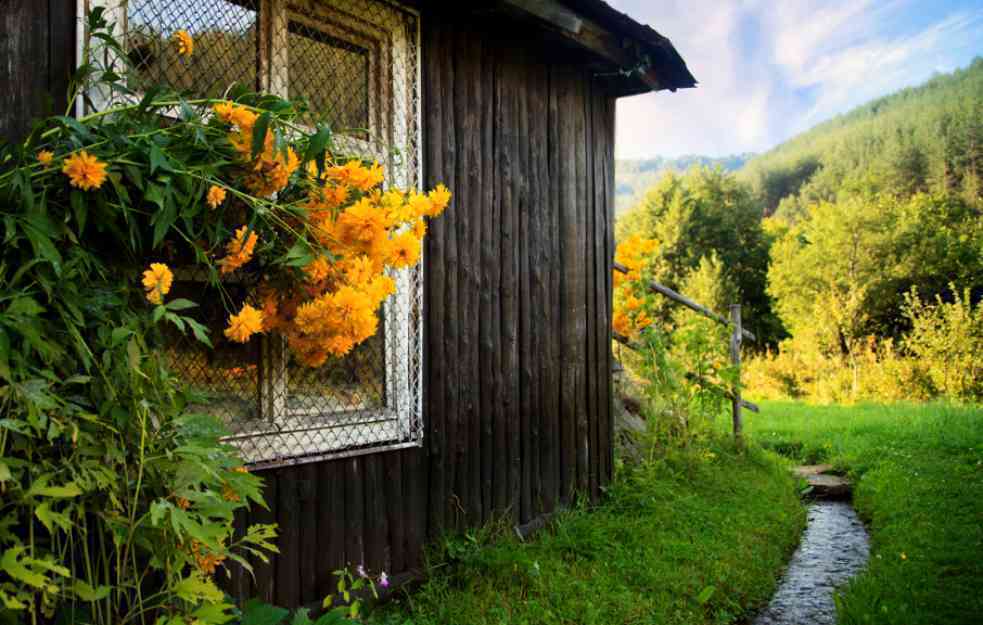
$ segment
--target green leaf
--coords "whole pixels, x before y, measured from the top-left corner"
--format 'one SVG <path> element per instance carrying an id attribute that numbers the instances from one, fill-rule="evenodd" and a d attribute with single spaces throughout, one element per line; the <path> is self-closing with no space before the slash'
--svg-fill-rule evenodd
<path id="1" fill-rule="evenodd" d="M 41 496 L 53 498 L 71 498 L 83 494 L 81 490 L 75 483 L 69 483 L 63 486 L 45 486 L 37 488 L 33 487 L 26 493 L 30 496 Z"/>
<path id="2" fill-rule="evenodd" d="M 124 327 L 118 327 L 113 329 L 111 336 L 111 343 L 112 347 L 116 347 L 133 334 L 131 329 Z"/>
<path id="3" fill-rule="evenodd" d="M 179 581 L 172 587 L 172 591 L 180 598 L 190 602 L 196 603 L 199 601 L 203 601 L 211 603 L 219 603 L 223 598 L 223 592 L 217 588 L 212 580 L 204 577 L 197 573 L 194 573 L 189 576 Z"/>
<path id="4" fill-rule="evenodd" d="M 287 609 L 269 605 L 256 599 L 252 599 L 246 603 L 242 610 L 242 616 L 241 625 L 280 625 L 289 614 Z"/>
<path id="5" fill-rule="evenodd" d="M 711 599 L 714 594 L 716 590 L 714 586 L 707 586 L 701 591 L 697 597 L 697 601 L 700 605 L 704 605 Z"/>
<path id="6" fill-rule="evenodd" d="M 8 481 L 12 479 L 12 474 L 9 467 L 7 463 L 0 461 L 0 482 Z"/>
<path id="7" fill-rule="evenodd" d="M 163 316 L 167 310 L 164 305 L 157 305 L 154 309 L 152 316 L 152 322 L 157 323 Z"/>
<path id="8" fill-rule="evenodd" d="M 23 229 L 32 245 L 36 254 L 42 257 L 50 263 L 56 274 L 61 274 L 62 258 L 51 238 L 56 234 L 56 230 L 47 217 L 34 212 L 25 221 Z"/>
<path id="9" fill-rule="evenodd" d="M 76 596 L 83 601 L 90 602 L 100 601 L 108 596 L 112 590 L 110 586 L 101 586 L 95 587 L 77 578 L 74 582 L 72 589 Z"/>
<path id="10" fill-rule="evenodd" d="M 290 622 L 290 625 L 314 625 L 309 615 L 309 609 L 305 608 L 298 608 L 295 612 Z"/>
<path id="11" fill-rule="evenodd" d="M 317 132 L 311 138 L 304 156 L 304 162 L 315 160 L 319 172 L 323 171 L 326 153 L 326 149 L 329 147 L 332 137 L 332 133 L 329 127 L 325 125 L 319 125 Z"/>
<path id="12" fill-rule="evenodd" d="M 6 314 L 13 316 L 28 316 L 35 317 L 46 311 L 34 298 L 27 296 L 22 296 L 14 300 L 7 308 Z"/>
<path id="13" fill-rule="evenodd" d="M 26 550 L 26 546 L 15 546 L 6 550 L 0 561 L 0 569 L 6 573 L 15 580 L 20 581 L 30 586 L 41 588 L 47 585 L 48 580 L 47 576 L 29 569 L 24 563 L 34 563 L 30 558 L 20 559 L 19 555 Z"/>
<path id="14" fill-rule="evenodd" d="M 127 345 L 128 363 L 132 371 L 138 371 L 139 369 L 141 358 L 139 346 L 136 337 L 132 337 Z"/>
<path id="15" fill-rule="evenodd" d="M 72 524 L 70 518 L 65 514 L 51 510 L 49 501 L 45 501 L 35 508 L 35 515 L 38 519 L 43 524 L 50 534 L 54 534 L 54 525 L 56 525 L 66 532 L 70 531 Z"/>
<path id="16" fill-rule="evenodd" d="M 166 171 L 174 171 L 171 166 L 167 157 L 156 143 L 151 143 L 149 154 L 150 168 L 151 176 L 159 169 L 162 169 Z"/>
<path id="17" fill-rule="evenodd" d="M 266 111 L 257 120 L 254 126 L 252 142 L 252 158 L 255 159 L 263 150 L 265 146 L 265 141 L 272 118 L 270 112 Z"/>
<path id="18" fill-rule="evenodd" d="M 180 298 L 170 301 L 166 306 L 167 309 L 173 311 L 179 311 L 188 309 L 193 308 L 198 306 L 196 303 L 186 299 Z"/>

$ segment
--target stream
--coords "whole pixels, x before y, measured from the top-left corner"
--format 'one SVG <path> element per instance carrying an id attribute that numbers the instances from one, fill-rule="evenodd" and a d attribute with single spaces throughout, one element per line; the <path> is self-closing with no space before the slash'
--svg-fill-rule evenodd
<path id="1" fill-rule="evenodd" d="M 771 602 L 753 621 L 753 625 L 833 625 L 837 619 L 833 595 L 835 589 L 841 586 L 864 567 L 869 555 L 868 533 L 849 502 L 820 500 L 809 504 L 808 525 Z"/>

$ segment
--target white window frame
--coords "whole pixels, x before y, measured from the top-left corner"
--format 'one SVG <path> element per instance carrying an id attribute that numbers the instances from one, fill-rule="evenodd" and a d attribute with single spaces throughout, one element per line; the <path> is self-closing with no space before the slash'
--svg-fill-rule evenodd
<path id="1" fill-rule="evenodd" d="M 422 257 L 419 267 L 388 272 L 396 282 L 397 292 L 384 302 L 385 400 L 384 407 L 323 412 L 287 408 L 287 364 L 289 356 L 285 340 L 279 337 L 263 337 L 261 346 L 260 417 L 254 429 L 241 429 L 224 439 L 240 448 L 244 461 L 254 465 L 286 464 L 422 445 L 422 316 L 413 312 L 422 310 Z M 259 0 L 258 16 L 259 55 L 258 62 L 259 89 L 286 98 L 289 94 L 288 32 L 290 20 L 318 30 L 317 14 L 329 15 L 376 44 L 378 58 L 370 59 L 369 130 L 373 136 L 391 137 L 394 146 L 407 146 L 415 138 L 415 172 L 407 165 L 398 168 L 395 157 L 372 148 L 370 142 L 358 136 L 334 134 L 334 141 L 346 151 L 373 156 L 386 167 L 391 185 L 406 189 L 421 187 L 422 125 L 420 106 L 412 107 L 412 101 L 421 102 L 420 12 L 387 0 Z M 85 12 L 96 5 L 106 8 L 106 19 L 126 29 L 128 0 L 78 0 L 78 57 L 81 62 L 85 31 Z M 358 19 L 358 10 L 371 7 L 376 12 L 382 7 L 416 16 L 415 42 L 400 29 L 387 29 L 380 24 Z M 390 71 L 390 85 L 378 80 L 389 63 L 402 62 L 407 69 L 403 76 Z M 108 103 L 107 94 L 88 94 L 98 108 Z M 342 430 L 345 436 L 322 435 L 327 430 Z M 417 52 L 413 68 L 408 66 L 414 44 Z M 401 112 L 395 98 L 407 98 Z M 85 114 L 84 103 L 79 99 L 78 114 Z M 376 93 L 373 82 L 389 92 Z M 414 289 L 413 272 L 420 272 L 415 279 L 420 286 Z M 417 371 L 410 371 L 412 361 L 417 362 Z M 333 38 L 345 38 L 325 29 Z M 412 81 L 404 81 L 412 71 Z M 415 123 L 415 137 L 410 136 Z"/>

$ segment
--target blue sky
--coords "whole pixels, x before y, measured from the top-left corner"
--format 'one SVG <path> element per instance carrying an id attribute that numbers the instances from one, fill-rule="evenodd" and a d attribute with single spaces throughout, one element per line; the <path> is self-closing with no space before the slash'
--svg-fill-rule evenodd
<path id="1" fill-rule="evenodd" d="M 898 88 L 919 84 L 935 73 L 967 66 L 976 55 L 983 55 L 983 2 L 976 0 L 608 0 L 616 8 L 649 25 L 672 40 L 700 84 L 694 89 L 646 94 L 618 100 L 617 151 L 620 158 L 698 154 L 717 156 L 747 151 L 761 152 L 826 119 Z"/>

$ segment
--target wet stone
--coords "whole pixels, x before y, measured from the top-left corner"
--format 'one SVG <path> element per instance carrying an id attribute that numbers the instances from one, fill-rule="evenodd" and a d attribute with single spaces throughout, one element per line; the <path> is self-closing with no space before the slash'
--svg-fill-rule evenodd
<path id="1" fill-rule="evenodd" d="M 837 621 L 833 596 L 836 588 L 840 587 L 863 568 L 869 556 L 869 544 L 866 530 L 848 502 L 823 500 L 809 504 L 807 527 L 774 596 L 766 609 L 753 620 L 754 625 L 832 625 Z"/>

